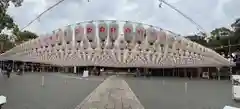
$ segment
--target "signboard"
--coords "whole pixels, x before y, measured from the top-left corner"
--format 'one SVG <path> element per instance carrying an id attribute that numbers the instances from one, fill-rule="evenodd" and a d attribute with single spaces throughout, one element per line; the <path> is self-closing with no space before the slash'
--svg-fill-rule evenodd
<path id="1" fill-rule="evenodd" d="M 115 22 L 113 22 L 109 24 L 109 36 L 111 40 L 111 41 L 115 41 L 118 37 L 119 33 L 119 25 Z"/>
<path id="2" fill-rule="evenodd" d="M 105 41 L 106 40 L 108 35 L 108 29 L 109 31 L 108 26 L 105 22 L 102 22 L 98 24 L 98 29 L 99 37 L 101 41 Z"/>
<path id="3" fill-rule="evenodd" d="M 86 34 L 87 38 L 90 42 L 95 40 L 96 36 L 96 28 L 95 24 L 91 23 L 88 23 L 86 26 Z"/>
<path id="4" fill-rule="evenodd" d="M 130 42 L 133 40 L 133 25 L 130 23 L 125 23 L 123 27 L 124 35 L 124 37 L 125 41 Z"/>

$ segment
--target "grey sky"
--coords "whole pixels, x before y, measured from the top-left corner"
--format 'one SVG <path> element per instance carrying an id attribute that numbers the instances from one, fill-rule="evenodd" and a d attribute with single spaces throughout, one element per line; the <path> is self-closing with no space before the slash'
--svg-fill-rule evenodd
<path id="1" fill-rule="evenodd" d="M 85 2 L 88 0 L 65 0 L 64 2 L 43 16 L 39 21 L 34 23 L 26 29 L 30 30 L 39 34 L 50 32 L 66 25 L 75 23 L 87 20 L 100 20 L 109 19 L 126 20 L 142 22 L 153 25 L 158 26 L 162 28 L 168 29 L 174 32 L 184 35 L 198 32 L 195 26 L 187 20 L 164 4 L 162 8 L 158 8 L 159 2 L 158 0 L 89 0 L 92 2 Z M 173 5 L 189 16 L 202 26 L 205 30 L 210 31 L 215 28 L 224 26 L 229 27 L 232 22 L 237 18 L 240 18 L 240 12 L 239 14 L 240 6 L 240 0 L 165 0 Z M 9 14 L 13 17 L 16 22 L 21 27 L 25 26 L 30 20 L 34 19 L 37 15 L 50 6 L 59 0 L 25 0 L 22 6 L 18 8 L 11 6 L 8 10 Z"/>

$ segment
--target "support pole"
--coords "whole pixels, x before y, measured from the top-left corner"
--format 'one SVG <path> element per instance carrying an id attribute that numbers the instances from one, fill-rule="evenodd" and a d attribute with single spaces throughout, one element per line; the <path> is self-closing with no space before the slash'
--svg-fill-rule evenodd
<path id="1" fill-rule="evenodd" d="M 230 66 L 230 80 L 232 80 L 232 66 Z"/>
<path id="2" fill-rule="evenodd" d="M 209 75 L 210 75 L 210 69 L 208 68 L 210 67 L 207 68 L 208 74 Z M 209 76 L 209 80 L 210 78 L 210 76 Z"/>
<path id="3" fill-rule="evenodd" d="M 14 66 L 15 68 L 14 64 L 14 60 L 13 59 L 12 68 L 12 72 L 14 72 Z"/>
<path id="4" fill-rule="evenodd" d="M 188 85 L 186 81 L 184 86 L 185 92 L 186 95 L 188 91 Z"/>
<path id="5" fill-rule="evenodd" d="M 74 71 L 75 75 L 77 72 L 77 68 L 78 67 L 74 66 Z"/>
<path id="6" fill-rule="evenodd" d="M 25 72 L 25 62 L 23 62 L 23 75 Z"/>
<path id="7" fill-rule="evenodd" d="M 217 68 L 218 80 L 220 80 L 220 68 L 218 66 Z"/>
<path id="8" fill-rule="evenodd" d="M 34 70 L 33 63 L 31 63 L 31 69 L 33 73 Z"/>
<path id="9" fill-rule="evenodd" d="M 43 75 L 41 81 L 41 86 L 43 87 L 45 83 L 45 77 Z"/>

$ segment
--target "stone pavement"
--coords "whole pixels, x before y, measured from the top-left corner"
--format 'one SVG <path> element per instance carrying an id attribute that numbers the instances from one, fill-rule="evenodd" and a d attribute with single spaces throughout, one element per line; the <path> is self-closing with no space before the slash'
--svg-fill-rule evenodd
<path id="1" fill-rule="evenodd" d="M 90 77 L 89 80 L 81 79 L 75 79 L 58 76 L 56 76 L 52 74 L 47 73 L 43 74 L 41 73 L 33 72 L 31 73 L 25 73 L 25 74 L 21 76 L 15 75 L 14 74 L 8 79 L 4 79 L 0 74 L 0 95 L 3 95 L 7 97 L 7 104 L 3 106 L 5 107 L 2 109 L 73 109 L 90 94 L 93 90 L 97 88 L 100 83 L 101 85 L 101 81 L 93 80 L 92 81 Z M 42 76 L 44 75 L 45 77 L 45 83 L 44 87 L 41 86 L 42 80 Z"/>
<path id="2" fill-rule="evenodd" d="M 78 105 L 75 109 L 144 109 L 140 102 L 131 90 L 125 80 L 124 80 L 119 77 L 113 76 L 111 76 L 104 81 L 87 97 L 85 99 L 82 103 Z"/>

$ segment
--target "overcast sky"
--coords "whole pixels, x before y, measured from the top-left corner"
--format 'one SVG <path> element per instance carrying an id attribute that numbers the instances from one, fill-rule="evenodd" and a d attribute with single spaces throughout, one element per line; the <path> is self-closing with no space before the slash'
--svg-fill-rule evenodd
<path id="1" fill-rule="evenodd" d="M 184 35 L 198 32 L 197 31 L 196 26 L 190 23 L 190 22 L 167 6 L 163 4 L 162 8 L 158 8 L 159 2 L 158 0 L 90 0 L 89 4 L 86 0 L 66 0 L 46 14 L 38 21 L 34 23 L 26 29 L 35 32 L 39 34 L 50 32 L 66 25 L 75 23 L 87 20 L 102 20 L 107 19 L 128 20 L 133 21 L 142 22 L 170 30 L 174 32 Z M 208 32 L 215 28 L 224 26 L 229 27 L 232 22 L 237 18 L 240 18 L 240 0 L 165 0 L 176 7 L 184 13 L 190 17 L 202 26 Z M 8 9 L 8 13 L 13 17 L 16 22 L 21 28 L 34 18 L 40 13 L 58 1 L 59 0 L 24 0 L 23 6 L 16 8 L 12 6 Z"/>

